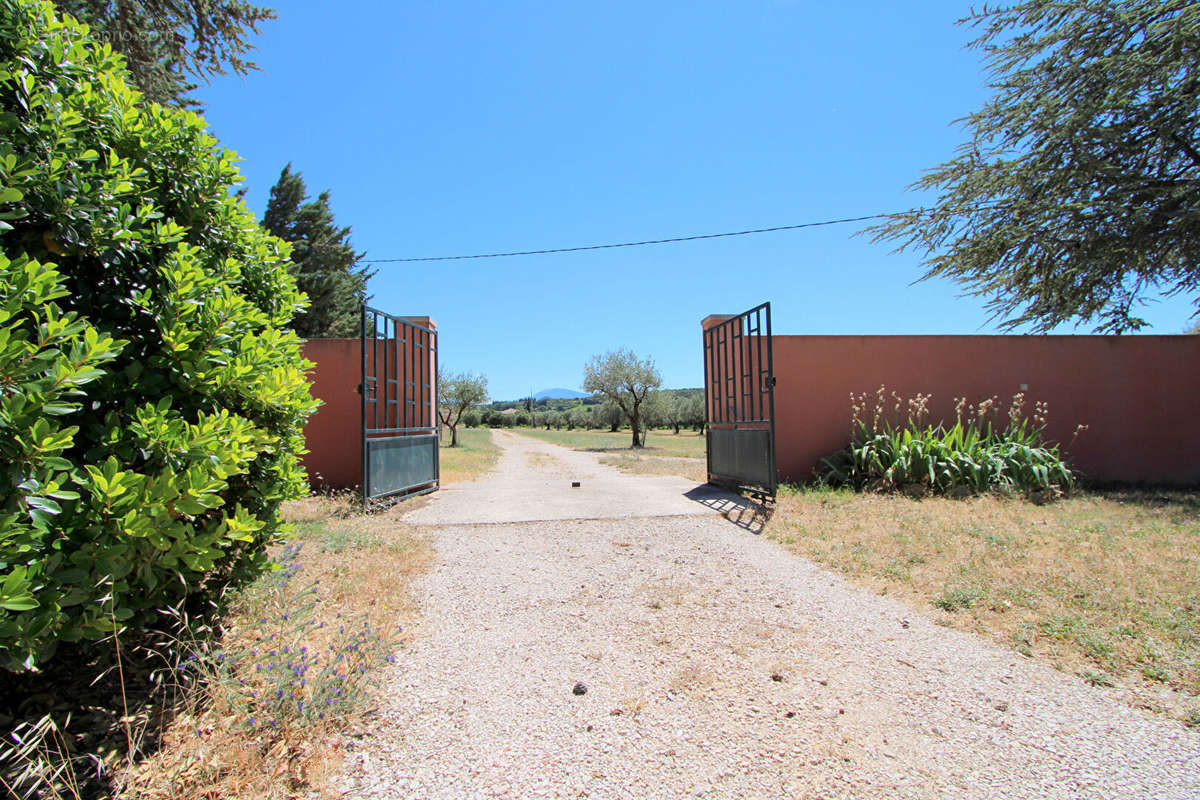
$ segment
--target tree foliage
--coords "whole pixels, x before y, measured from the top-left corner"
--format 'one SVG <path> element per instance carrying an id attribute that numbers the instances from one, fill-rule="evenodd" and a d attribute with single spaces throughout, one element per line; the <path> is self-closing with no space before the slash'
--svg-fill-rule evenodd
<path id="1" fill-rule="evenodd" d="M 585 428 L 589 426 L 593 415 L 583 406 L 576 406 L 565 413 L 566 423 L 569 430 L 576 428 Z"/>
<path id="2" fill-rule="evenodd" d="M 457 447 L 457 428 L 465 412 L 474 407 L 486 402 L 488 398 L 487 383 L 486 377 L 470 373 L 452 374 L 439 369 L 437 378 L 438 388 L 438 414 L 441 422 L 451 430 L 451 447 Z"/>
<path id="3" fill-rule="evenodd" d="M 616 433 L 626 418 L 624 412 L 614 401 L 607 400 L 594 411 L 597 429 L 608 428 L 610 432 Z"/>
<path id="4" fill-rule="evenodd" d="M 287 268 L 286 245 L 265 233 L 230 190 L 239 180 L 232 153 L 219 147 L 197 115 L 142 104 L 139 94 L 125 84 L 118 57 L 87 39 L 80 24 L 58 19 L 48 1 L 0 0 L 0 664 L 13 669 L 37 668 L 61 643 L 100 639 L 118 629 L 150 624 L 168 607 L 208 608 L 224 586 L 250 579 L 269 564 L 266 548 L 284 529 L 278 506 L 308 488 L 297 456 L 303 451 L 303 423 L 316 406 L 309 394 L 298 337 L 284 328 L 304 303 Z"/>
<path id="5" fill-rule="evenodd" d="M 351 227 L 337 227 L 329 204 L 330 192 L 322 192 L 316 200 L 309 200 L 303 177 L 288 164 L 271 190 L 262 224 L 270 233 L 292 244 L 291 256 L 298 286 L 309 298 L 309 307 L 293 320 L 292 327 L 303 338 L 357 337 L 361 323 L 360 306 L 367 299 L 366 284 L 373 273 L 357 264 L 364 254 L 354 252 L 350 239 Z"/>
<path id="6" fill-rule="evenodd" d="M 588 392 L 603 394 L 629 420 L 632 430 L 632 447 L 639 448 L 644 445 L 644 429 L 641 417 L 642 405 L 651 391 L 661 386 L 661 376 L 651 359 L 641 360 L 631 351 L 623 348 L 593 357 L 585 367 L 583 389 Z"/>
<path id="7" fill-rule="evenodd" d="M 259 34 L 259 23 L 275 18 L 275 11 L 239 0 L 56 0 L 60 10 L 89 25 L 92 40 L 110 45 L 125 57 L 127 76 L 149 101 L 194 109 L 200 105 L 187 95 L 197 87 L 190 79 L 205 79 L 214 74 L 225 74 L 226 68 L 242 76 L 258 67 L 244 58 L 253 47 L 249 40 L 250 34 Z"/>
<path id="8" fill-rule="evenodd" d="M 646 430 L 671 424 L 673 397 L 669 392 L 661 390 L 652 390 L 647 396 L 641 408 L 642 430 Z"/>
<path id="9" fill-rule="evenodd" d="M 1200 3 L 1177 0 L 1031 0 L 974 12 L 962 21 L 980 31 L 970 47 L 983 52 L 995 97 L 963 120 L 970 137 L 953 159 L 926 173 L 914 187 L 939 194 L 933 207 L 895 216 L 872 230 L 875 235 L 924 252 L 929 276 L 951 277 L 988 300 L 988 308 L 1009 327 L 1028 325 L 1042 331 L 1072 320 L 1096 325 L 1099 331 L 1122 332 L 1145 326 L 1137 308 L 1151 291 L 1193 295 L 1200 286 L 1200 71 Z"/>

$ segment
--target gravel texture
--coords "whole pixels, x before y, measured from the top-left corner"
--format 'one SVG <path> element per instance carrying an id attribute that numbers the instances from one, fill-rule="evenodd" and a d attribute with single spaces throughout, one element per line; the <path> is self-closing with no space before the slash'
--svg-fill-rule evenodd
<path id="1" fill-rule="evenodd" d="M 1093 687 L 962 632 L 942 628 L 894 600 L 874 595 L 716 515 L 710 498 L 672 511 L 690 483 L 653 479 L 659 499 L 643 502 L 646 477 L 623 475 L 596 463 L 595 456 L 503 434 L 500 473 L 443 496 L 414 514 L 424 523 L 477 520 L 433 528 L 438 563 L 420 585 L 424 630 L 389 673 L 372 733 L 352 741 L 343 788 L 355 798 L 872 798 L 1200 798 L 1200 733 L 1125 706 L 1108 690 Z M 582 495 L 577 519 L 557 500 L 555 519 L 538 521 L 531 487 L 568 482 L 583 473 L 581 493 L 597 480 L 632 486 L 608 513 Z M 477 521 L 512 515 L 478 504 L 484 498 L 523 509 L 524 523 Z M 554 453 L 558 460 L 534 465 L 530 452 Z M 509 486 L 507 499 L 494 500 L 498 480 Z"/>

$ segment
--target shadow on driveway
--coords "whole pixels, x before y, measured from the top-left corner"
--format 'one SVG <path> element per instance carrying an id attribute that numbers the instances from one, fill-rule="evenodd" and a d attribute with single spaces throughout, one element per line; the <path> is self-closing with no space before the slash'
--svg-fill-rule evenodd
<path id="1" fill-rule="evenodd" d="M 774 509 L 750 498 L 735 494 L 728 490 L 708 484 L 704 484 L 685 492 L 684 496 L 719 513 L 731 522 L 755 534 L 760 534 L 770 520 Z"/>

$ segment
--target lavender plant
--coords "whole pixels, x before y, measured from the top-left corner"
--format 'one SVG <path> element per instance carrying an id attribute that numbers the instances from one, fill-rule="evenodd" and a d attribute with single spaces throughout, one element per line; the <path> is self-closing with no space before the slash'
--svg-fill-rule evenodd
<path id="1" fill-rule="evenodd" d="M 216 693 L 215 700 L 226 706 L 242 726 L 267 732 L 281 731 L 291 726 L 338 723 L 362 703 L 372 682 L 374 668 L 393 659 L 399 628 L 387 630 L 372 624 L 366 615 L 348 617 L 337 611 L 331 618 L 323 612 L 325 600 L 319 581 L 297 585 L 302 568 L 299 545 L 287 545 L 281 553 L 276 570 L 263 576 L 243 594 L 239 616 L 254 621 L 228 632 L 220 646 L 199 645 L 188 664 L 193 676 L 208 683 Z"/>

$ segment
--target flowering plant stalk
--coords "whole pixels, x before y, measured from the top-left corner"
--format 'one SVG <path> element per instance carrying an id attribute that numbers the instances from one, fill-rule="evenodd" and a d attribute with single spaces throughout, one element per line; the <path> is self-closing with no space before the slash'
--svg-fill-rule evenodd
<path id="1" fill-rule="evenodd" d="M 877 491 L 904 491 L 915 494 L 963 494 L 989 492 L 1021 492 L 1041 498 L 1067 493 L 1075 487 L 1075 477 L 1058 444 L 1047 442 L 1044 437 L 1048 407 L 1044 402 L 1036 402 L 1030 414 L 1024 393 L 1014 395 L 1005 410 L 997 396 L 985 399 L 976 404 L 956 397 L 954 424 L 930 421 L 929 395 L 919 393 L 907 399 L 881 385 L 874 395 L 851 393 L 851 443 L 847 448 L 822 461 L 821 479 L 830 485 Z M 1076 428 L 1076 436 L 1087 428 L 1082 424 Z"/>

